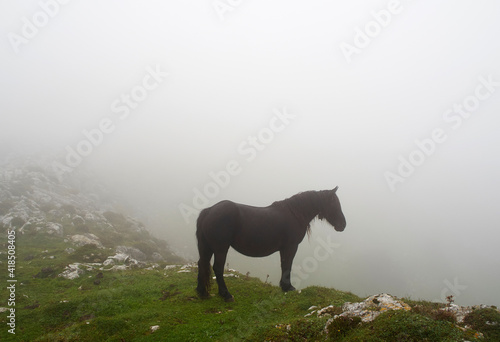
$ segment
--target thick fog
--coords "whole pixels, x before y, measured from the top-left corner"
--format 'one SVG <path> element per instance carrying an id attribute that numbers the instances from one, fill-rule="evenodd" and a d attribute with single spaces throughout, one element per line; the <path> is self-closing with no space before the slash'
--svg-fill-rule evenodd
<path id="1" fill-rule="evenodd" d="M 195 221 L 199 210 L 224 199 L 262 207 L 302 191 L 340 188 L 337 192 L 348 224 L 344 232 L 337 232 L 325 222 L 314 221 L 311 236 L 303 241 L 294 262 L 293 282 L 299 288 L 311 285 L 328 286 L 366 296 L 382 292 L 419 299 L 444 301 L 451 294 L 459 304 L 500 304 L 500 209 L 500 40 L 499 1 L 448 0 L 437 3 L 429 1 L 256 1 L 230 0 L 182 1 L 83 1 L 41 0 L 0 2 L 1 138 L 2 150 L 29 149 L 52 155 L 61 178 L 78 170 L 90 170 L 113 188 L 158 237 L 165 238 L 180 255 L 196 261 Z M 229 267 L 278 284 L 280 275 L 278 254 L 262 259 L 244 257 L 232 251 L 228 258 Z"/>

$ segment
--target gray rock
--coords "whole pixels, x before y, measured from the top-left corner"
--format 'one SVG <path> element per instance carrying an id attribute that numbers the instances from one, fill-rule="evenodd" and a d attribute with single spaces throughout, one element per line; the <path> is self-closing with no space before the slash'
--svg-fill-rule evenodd
<path id="1" fill-rule="evenodd" d="M 71 242 L 73 242 L 76 246 L 93 245 L 97 246 L 99 248 L 104 248 L 101 243 L 99 238 L 95 235 L 90 233 L 86 233 L 82 235 L 79 234 L 70 236 L 69 238 Z"/>
<path id="2" fill-rule="evenodd" d="M 147 259 L 146 255 L 143 252 L 136 248 L 127 246 L 119 246 L 116 248 L 116 252 L 128 255 L 132 258 L 139 261 L 146 261 Z"/>
<path id="3" fill-rule="evenodd" d="M 108 257 L 108 259 L 111 259 L 117 262 L 124 263 L 130 258 L 130 255 L 129 255 L 125 253 L 118 253 L 112 256 Z"/>
<path id="4" fill-rule="evenodd" d="M 71 280 L 78 278 L 80 275 L 84 273 L 84 271 L 79 267 L 81 263 L 76 263 L 72 264 L 69 264 L 62 273 L 57 276 L 62 277 Z"/>
<path id="5" fill-rule="evenodd" d="M 79 215 L 75 215 L 72 219 L 72 223 L 75 225 L 80 225 L 85 224 L 85 219 Z"/>
<path id="6" fill-rule="evenodd" d="M 362 322 L 371 322 L 382 313 L 391 310 L 411 310 L 410 306 L 395 297 L 388 294 L 383 293 L 381 294 L 371 296 L 362 302 L 353 303 L 347 302 L 343 305 L 341 314 L 336 315 L 335 313 L 337 309 L 332 305 L 316 311 L 318 316 L 334 316 L 328 320 L 325 326 L 325 331 L 327 331 L 331 323 L 338 317 L 360 317 Z"/>
<path id="7" fill-rule="evenodd" d="M 107 266 L 114 265 L 115 263 L 114 259 L 110 258 L 109 258 L 103 262 L 103 266 Z"/>
<path id="8" fill-rule="evenodd" d="M 151 257 L 154 262 L 159 262 L 164 261 L 164 260 L 163 256 L 159 253 L 158 252 L 154 252 Z"/>
<path id="9" fill-rule="evenodd" d="M 62 237 L 63 235 L 63 226 L 60 224 L 51 222 L 47 222 L 45 228 L 47 233 L 51 235 L 54 235 Z"/>

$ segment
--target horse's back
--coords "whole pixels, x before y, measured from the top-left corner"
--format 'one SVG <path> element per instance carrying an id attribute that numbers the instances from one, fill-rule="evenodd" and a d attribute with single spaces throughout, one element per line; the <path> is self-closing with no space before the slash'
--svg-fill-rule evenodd
<path id="1" fill-rule="evenodd" d="M 235 203 L 231 201 L 225 200 L 203 210 L 200 213 L 197 223 L 197 234 L 199 237 L 203 235 L 207 240 L 213 243 L 217 242 L 223 244 L 230 243 L 234 234 L 234 230 L 238 223 L 238 211 Z"/>
<path id="2" fill-rule="evenodd" d="M 201 212 L 198 221 L 198 230 L 197 234 L 201 234 L 209 243 L 215 249 L 231 246 L 241 253 L 250 256 L 266 256 L 279 250 L 284 244 L 293 243 L 299 243 L 303 237 L 303 233 L 298 236 L 293 228 L 296 223 L 294 217 L 290 215 L 290 212 L 278 206 L 273 205 L 266 207 L 257 207 L 236 203 L 228 200 L 224 200 L 206 209 Z"/>

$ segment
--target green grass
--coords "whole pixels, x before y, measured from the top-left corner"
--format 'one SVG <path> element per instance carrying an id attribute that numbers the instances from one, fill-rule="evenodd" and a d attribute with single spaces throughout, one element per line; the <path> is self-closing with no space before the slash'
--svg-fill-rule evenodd
<path id="1" fill-rule="evenodd" d="M 146 341 L 151 337 L 150 326 L 159 325 L 160 329 L 154 333 L 155 339 L 178 341 L 204 341 L 211 339 L 225 341 L 251 337 L 262 328 L 293 320 L 304 315 L 311 303 L 325 305 L 338 295 L 350 300 L 359 300 L 356 296 L 321 288 L 310 288 L 298 293 L 283 294 L 278 287 L 263 284 L 260 280 L 253 278 L 227 278 L 227 283 L 237 300 L 233 303 L 225 303 L 217 295 L 207 300 L 199 300 L 194 293 L 196 273 L 177 273 L 177 269 L 165 271 L 138 270 L 105 273 L 99 285 L 93 284 L 98 271 L 90 272 L 73 281 L 57 278 L 32 279 L 17 288 L 16 297 L 17 329 L 16 334 L 20 341 L 117 341 L 123 340 Z M 5 328 L 0 333 L 0 340 L 10 339 Z M 5 315 L 0 320 L 4 327 L 6 322 Z M 2 291 L 2 299 L 7 294 Z"/>
<path id="2" fill-rule="evenodd" d="M 382 314 L 371 323 L 360 323 L 359 319 L 336 318 L 330 326 L 328 335 L 323 328 L 330 317 L 304 316 L 312 305 L 323 307 L 333 304 L 340 307 L 345 301 L 355 302 L 363 299 L 353 294 L 322 287 L 312 287 L 285 294 L 280 288 L 240 274 L 238 278 L 231 277 L 225 278 L 228 286 L 236 301 L 228 304 L 216 295 L 204 301 L 195 295 L 196 269 L 189 273 L 178 273 L 178 268 L 166 270 L 151 270 L 137 269 L 116 272 L 95 270 L 87 272 L 75 280 L 68 280 L 56 276 L 67 264 L 92 253 L 99 252 L 105 254 L 107 250 L 80 249 L 76 256 L 64 252 L 68 245 L 60 240 L 46 236 L 35 241 L 20 236 L 17 241 L 16 300 L 16 336 L 8 333 L 6 313 L 0 314 L 0 341 L 262 341 L 449 341 L 474 340 L 474 332 L 464 333 L 447 318 L 434 314 L 440 305 L 431 303 L 407 301 L 414 309 L 410 311 L 393 311 Z M 485 341 L 498 341 L 498 311 L 479 311 L 469 318 L 475 330 L 485 329 Z M 0 306 L 7 307 L 7 273 L 2 271 L 0 275 Z M 6 267 L 6 255 L 2 254 L 0 267 Z M 151 332 L 150 326 L 161 326 L 157 331 Z"/>

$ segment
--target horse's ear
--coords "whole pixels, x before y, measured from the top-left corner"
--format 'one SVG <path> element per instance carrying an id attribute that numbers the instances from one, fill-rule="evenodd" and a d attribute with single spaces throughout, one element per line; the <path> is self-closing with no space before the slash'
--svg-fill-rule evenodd
<path id="1" fill-rule="evenodd" d="M 337 191 L 338 187 L 337 185 L 332 191 L 335 193 Z"/>

